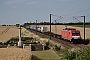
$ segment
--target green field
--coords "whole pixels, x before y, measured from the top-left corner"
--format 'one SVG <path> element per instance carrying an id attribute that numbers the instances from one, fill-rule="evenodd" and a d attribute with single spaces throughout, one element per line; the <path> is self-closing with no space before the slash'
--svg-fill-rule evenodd
<path id="1" fill-rule="evenodd" d="M 39 59 L 36 60 L 60 60 L 60 57 L 52 50 L 46 50 L 44 51 L 32 51 L 32 54 Z"/>

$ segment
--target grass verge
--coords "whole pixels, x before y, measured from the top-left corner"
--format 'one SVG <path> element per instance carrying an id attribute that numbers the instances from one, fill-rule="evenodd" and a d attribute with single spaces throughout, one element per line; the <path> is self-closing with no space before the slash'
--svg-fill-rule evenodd
<path id="1" fill-rule="evenodd" d="M 60 57 L 52 50 L 48 50 L 44 51 L 32 51 L 33 56 L 35 56 L 40 60 L 60 60 Z"/>

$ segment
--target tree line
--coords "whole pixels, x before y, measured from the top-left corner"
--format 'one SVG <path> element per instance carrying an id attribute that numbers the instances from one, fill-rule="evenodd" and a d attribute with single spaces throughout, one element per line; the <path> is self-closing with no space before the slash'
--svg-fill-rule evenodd
<path id="1" fill-rule="evenodd" d="M 32 25 L 50 25 L 50 23 L 49 22 L 45 22 L 35 23 L 36 22 L 28 23 L 29 22 L 25 23 L 22 25 L 20 26 L 22 27 Z M 83 22 L 77 23 L 69 22 L 71 23 L 53 23 L 52 21 L 51 25 L 83 25 L 84 23 Z M 0 25 L 1 26 L 15 26 L 19 27 L 20 24 L 12 25 L 8 25 L 2 24 L 4 25 Z M 86 22 L 85 25 L 90 25 L 90 22 Z"/>
<path id="2" fill-rule="evenodd" d="M 50 23 L 48 22 L 42 22 L 38 23 L 32 22 L 34 23 L 27 23 L 29 22 L 25 23 L 24 22 L 23 26 L 36 25 L 50 25 Z M 79 23 L 75 23 L 69 22 L 71 23 L 51 23 L 51 25 L 83 25 L 85 23 L 81 22 Z M 90 22 L 86 22 L 85 25 L 90 25 Z"/>

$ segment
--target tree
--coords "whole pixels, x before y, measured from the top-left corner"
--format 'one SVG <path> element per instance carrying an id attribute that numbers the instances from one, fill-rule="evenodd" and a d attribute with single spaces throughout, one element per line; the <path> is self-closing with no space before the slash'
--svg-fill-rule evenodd
<path id="1" fill-rule="evenodd" d="M 18 28 L 20 24 L 16 24 L 16 25 Z"/>

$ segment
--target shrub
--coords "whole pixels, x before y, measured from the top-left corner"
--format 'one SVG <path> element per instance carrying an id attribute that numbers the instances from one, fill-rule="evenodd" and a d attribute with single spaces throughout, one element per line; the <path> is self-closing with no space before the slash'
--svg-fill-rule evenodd
<path id="1" fill-rule="evenodd" d="M 90 60 L 90 48 L 85 48 L 81 51 L 66 51 L 68 52 L 64 54 L 63 58 L 67 60 Z"/>
<path id="2" fill-rule="evenodd" d="M 49 42 L 50 41 L 46 42 L 46 46 L 49 46 Z"/>
<path id="3" fill-rule="evenodd" d="M 24 44 L 38 44 L 35 42 L 24 42 Z"/>
<path id="4" fill-rule="evenodd" d="M 64 58 L 68 60 L 72 60 L 76 59 L 77 55 L 78 56 L 77 52 L 73 52 L 75 51 L 71 52 L 73 51 L 65 53 Z"/>
<path id="5" fill-rule="evenodd" d="M 84 48 L 80 53 L 80 54 L 77 58 L 76 60 L 90 60 L 90 48 Z"/>
<path id="6" fill-rule="evenodd" d="M 55 45 L 55 50 L 58 51 L 60 50 L 61 46 L 59 46 Z"/>
<path id="7" fill-rule="evenodd" d="M 19 37 L 13 37 L 5 43 L 6 45 L 10 44 L 13 45 L 18 43 L 19 39 Z M 27 44 L 31 43 L 31 41 L 29 41 L 35 39 L 32 37 L 21 37 L 22 41 Z M 32 42 L 32 44 L 35 44 L 37 42 Z"/>

